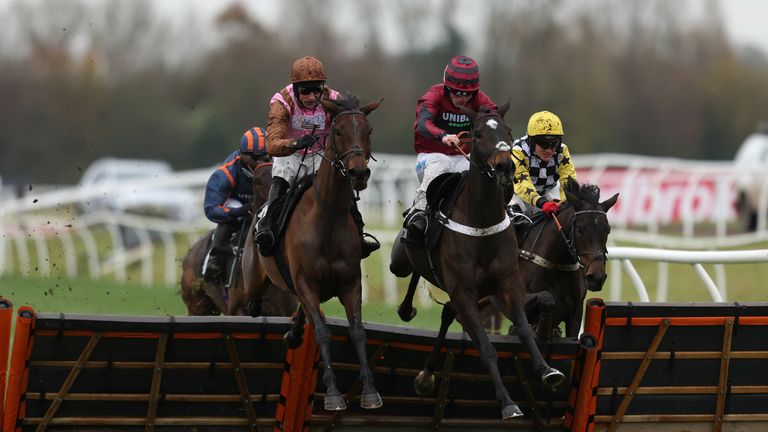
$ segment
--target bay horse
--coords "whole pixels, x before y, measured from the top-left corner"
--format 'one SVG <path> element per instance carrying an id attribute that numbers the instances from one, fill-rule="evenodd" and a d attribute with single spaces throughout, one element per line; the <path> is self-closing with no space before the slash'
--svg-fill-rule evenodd
<path id="1" fill-rule="evenodd" d="M 565 192 L 567 199 L 554 218 L 544 218 L 526 229 L 520 242 L 520 270 L 527 289 L 526 311 L 529 322 L 535 327 L 539 338 L 548 339 L 560 324 L 565 322 L 565 337 L 578 337 L 583 314 L 583 304 L 587 291 L 600 291 L 606 279 L 607 239 L 611 229 L 606 213 L 617 201 L 619 193 L 600 203 L 600 188 L 589 184 L 581 185 L 571 177 L 566 183 Z"/>
<path id="2" fill-rule="evenodd" d="M 547 386 L 556 387 L 564 381 L 564 375 L 547 364 L 535 342 L 525 314 L 525 287 L 519 271 L 517 238 L 506 211 L 505 193 L 512 182 L 511 135 L 502 118 L 509 107 L 509 102 L 495 111 L 483 107 L 476 113 L 464 107 L 463 112 L 471 119 L 472 150 L 469 157 L 470 167 L 465 186 L 459 193 L 450 215 L 442 218 L 445 228 L 432 256 L 428 249 L 405 247 L 400 235 L 396 238 L 391 255 L 390 271 L 400 278 L 412 275 L 410 286 L 414 287 L 419 277 L 423 277 L 439 288 L 447 292 L 451 300 L 443 308 L 439 333 L 432 352 L 415 381 L 416 392 L 422 395 L 430 394 L 434 387 L 434 370 L 438 367 L 437 358 L 449 325 L 457 318 L 480 352 L 480 360 L 493 381 L 496 397 L 501 406 L 501 416 L 505 419 L 524 415 L 504 387 L 498 366 L 496 350 L 489 340 L 481 322 L 478 300 L 491 294 L 498 299 L 519 329 L 519 337 L 530 353 L 535 372 Z M 414 311 L 399 311 L 402 317 L 411 318 Z"/>
<path id="3" fill-rule="evenodd" d="M 344 99 L 336 100 L 320 99 L 323 106 L 331 115 L 330 133 L 326 139 L 321 163 L 312 184 L 301 197 L 286 223 L 285 235 L 276 242 L 275 253 L 268 258 L 260 255 L 253 240 L 253 229 L 249 230 L 242 262 L 246 294 L 249 301 L 249 313 L 253 316 L 260 315 L 262 290 L 267 279 L 274 281 L 280 287 L 297 295 L 300 305 L 291 329 L 286 333 L 284 340 L 290 348 L 301 345 L 304 322 L 307 318 L 312 325 L 323 363 L 323 382 L 326 388 L 324 408 L 331 411 L 346 410 L 346 403 L 336 384 L 336 377 L 332 369 L 330 347 L 331 335 L 319 305 L 336 296 L 344 306 L 349 325 L 349 338 L 359 358 L 362 387 L 360 405 L 367 410 L 382 406 L 381 397 L 375 388 L 366 353 L 366 337 L 361 318 L 362 287 L 361 282 L 361 246 L 359 233 L 350 211 L 357 193 L 365 189 L 370 175 L 368 162 L 371 157 L 371 128 L 367 116 L 380 105 L 381 100 L 361 106 L 356 96 L 347 93 Z"/>
<path id="4" fill-rule="evenodd" d="M 246 315 L 246 305 L 242 274 L 239 267 L 235 268 L 236 273 L 234 285 L 229 290 L 221 283 L 206 282 L 201 274 L 201 270 L 214 230 L 210 230 L 195 242 L 189 249 L 182 262 L 181 295 L 190 316 L 221 315 Z M 253 171 L 253 186 L 254 194 L 251 213 L 256 214 L 257 210 L 266 200 L 271 180 L 272 165 L 269 156 L 259 158 L 258 163 Z M 264 314 L 272 316 L 290 316 L 296 309 L 297 302 L 294 296 L 287 293 L 270 284 L 265 293 Z"/>

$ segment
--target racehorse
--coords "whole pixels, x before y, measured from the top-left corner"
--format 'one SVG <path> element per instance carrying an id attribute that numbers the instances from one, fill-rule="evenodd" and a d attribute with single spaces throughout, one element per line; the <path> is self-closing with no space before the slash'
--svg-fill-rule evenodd
<path id="1" fill-rule="evenodd" d="M 523 415 L 505 388 L 498 368 L 496 352 L 482 326 L 478 303 L 479 299 L 493 294 L 498 299 L 519 329 L 519 337 L 530 353 L 535 372 L 547 386 L 555 387 L 564 381 L 564 374 L 547 365 L 536 344 L 525 314 L 525 288 L 519 271 L 517 238 L 506 211 L 505 193 L 511 183 L 513 164 L 510 158 L 511 148 L 511 136 L 503 118 L 509 106 L 508 102 L 496 112 L 484 107 L 476 113 L 464 107 L 463 112 L 471 118 L 472 149 L 469 157 L 470 167 L 465 185 L 458 195 L 450 215 L 444 215 L 444 209 L 435 209 L 446 228 L 434 249 L 405 247 L 400 235 L 396 238 L 392 252 L 390 269 L 397 277 L 405 277 L 412 274 L 411 287 L 421 276 L 448 293 L 450 300 L 443 308 L 440 330 L 432 352 L 415 381 L 416 392 L 423 395 L 430 394 L 434 387 L 434 371 L 437 367 L 437 357 L 449 325 L 457 317 L 479 350 L 481 362 L 491 376 L 502 411 L 502 418 L 511 418 Z M 412 318 L 412 311 L 401 311 L 401 317 Z"/>
<path id="2" fill-rule="evenodd" d="M 361 243 L 357 227 L 349 211 L 358 192 L 366 188 L 370 172 L 368 162 L 371 157 L 371 127 L 366 116 L 380 106 L 381 100 L 361 106 L 357 98 L 349 93 L 341 100 L 322 99 L 321 102 L 332 118 L 329 135 L 325 140 L 321 163 L 311 186 L 306 189 L 288 218 L 284 236 L 276 242 L 275 252 L 269 257 L 260 256 L 253 241 L 253 228 L 249 231 L 242 262 L 246 293 L 249 303 L 249 312 L 253 317 L 260 314 L 261 295 L 265 281 L 269 278 L 282 288 L 295 293 L 301 303 L 293 324 L 284 337 L 287 347 L 298 347 L 301 343 L 305 318 L 311 322 L 324 366 L 323 381 L 326 388 L 324 409 L 334 411 L 346 409 L 346 403 L 337 387 L 335 375 L 331 367 L 330 343 L 332 336 L 318 305 L 336 296 L 344 306 L 349 324 L 349 338 L 357 353 L 360 364 L 360 376 L 363 386 L 360 403 L 363 408 L 372 409 L 382 406 L 381 398 L 373 384 L 373 376 L 368 365 L 365 331 L 361 319 Z"/>
<path id="3" fill-rule="evenodd" d="M 230 315 L 246 315 L 246 306 L 242 275 L 238 265 L 235 269 L 234 282 L 232 287 L 228 289 L 221 283 L 206 282 L 201 274 L 201 268 L 206 256 L 212 235 L 215 231 L 211 230 L 201 237 L 191 246 L 183 260 L 182 266 L 181 289 L 181 295 L 190 315 L 196 316 L 225 314 Z M 286 293 L 271 284 L 265 293 L 264 314 L 274 316 L 288 316 L 297 309 L 295 296 Z M 252 203 L 252 213 L 255 214 L 258 209 L 266 200 L 270 185 L 272 164 L 268 156 L 261 159 L 253 172 L 253 185 L 254 195 Z"/>
<path id="4" fill-rule="evenodd" d="M 587 291 L 600 291 L 606 279 L 607 239 L 611 229 L 606 213 L 617 201 L 619 193 L 600 203 L 600 190 L 597 186 L 588 184 L 582 185 L 572 178 L 566 183 L 565 192 L 567 199 L 555 217 L 541 220 L 526 230 L 520 242 L 520 270 L 528 291 L 526 309 L 529 322 L 535 327 L 540 338 L 545 339 L 558 332 L 557 328 L 561 322 L 565 323 L 565 337 L 578 337 L 583 313 L 583 304 Z"/>

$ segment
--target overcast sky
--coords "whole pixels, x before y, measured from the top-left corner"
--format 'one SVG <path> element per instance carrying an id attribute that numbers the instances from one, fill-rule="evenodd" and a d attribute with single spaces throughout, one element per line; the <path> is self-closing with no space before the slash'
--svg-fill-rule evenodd
<path id="1" fill-rule="evenodd" d="M 768 53 L 768 31 L 765 27 L 768 16 L 768 0 L 719 0 L 722 10 L 727 30 L 736 46 L 751 45 L 759 47 L 763 52 Z M 209 18 L 235 0 L 159 0 L 152 3 L 164 15 L 180 19 L 187 14 L 192 13 L 202 18 L 201 22 L 210 22 Z M 238 0 L 245 5 L 251 14 L 260 18 L 262 22 L 267 24 L 276 22 L 280 0 Z M 438 3 L 442 0 L 424 0 Z M 394 41 L 386 41 L 384 42 L 397 43 Z M 470 9 L 477 10 L 476 6 Z M 695 3 L 699 0 L 691 0 Z"/>

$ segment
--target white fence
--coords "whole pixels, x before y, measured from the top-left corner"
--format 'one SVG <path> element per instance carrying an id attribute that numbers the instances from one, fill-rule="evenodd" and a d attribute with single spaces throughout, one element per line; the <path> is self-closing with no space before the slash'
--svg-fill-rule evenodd
<path id="1" fill-rule="evenodd" d="M 0 275 L 8 272 L 47 275 L 60 272 L 70 277 L 85 275 L 92 278 L 111 277 L 119 281 L 128 280 L 130 274 L 147 284 L 162 282 L 177 285 L 180 272 L 180 262 L 188 246 L 213 225 L 204 218 L 202 204 L 204 186 L 213 168 L 174 173 L 167 177 L 133 181 L 119 187 L 104 185 L 93 188 L 59 187 L 46 191 L 38 187 L 26 191 L 24 196 L 13 198 L 4 193 L 0 208 Z M 575 157 L 579 180 L 600 185 L 604 199 L 617 192 L 622 193 L 619 202 L 608 214 L 613 227 L 611 241 L 629 241 L 657 247 L 684 249 L 706 249 L 749 244 L 768 240 L 765 224 L 765 201 L 759 211 L 761 220 L 755 233 L 740 233 L 734 222 L 735 179 L 729 163 L 679 160 L 608 154 Z M 388 247 L 402 221 L 402 211 L 409 205 L 417 185 L 413 156 L 379 154 L 371 166 L 372 174 L 368 189 L 362 193 L 360 206 L 368 226 L 378 234 L 383 244 L 382 252 L 367 260 L 366 269 L 383 275 L 380 290 L 387 304 L 397 300 L 398 284 L 388 272 Z M 110 194 L 140 194 L 144 191 L 161 188 L 190 191 L 199 212 L 195 219 L 179 221 L 107 211 L 78 214 L 79 203 L 98 199 Z M 640 276 L 635 277 L 629 260 L 668 256 L 657 251 L 641 252 L 632 249 L 611 247 L 611 258 L 622 264 L 611 267 L 611 297 L 621 297 L 619 268 L 625 271 L 636 286 Z M 724 270 L 717 270 L 718 288 L 713 291 L 709 282 L 705 281 L 714 301 L 716 290 L 725 300 Z M 704 261 L 722 259 L 721 264 L 730 263 L 735 255 L 712 251 Z M 680 251 L 680 255 L 703 257 Z M 667 282 L 659 282 L 659 288 L 668 286 Z M 740 258 L 754 259 L 751 254 Z"/>

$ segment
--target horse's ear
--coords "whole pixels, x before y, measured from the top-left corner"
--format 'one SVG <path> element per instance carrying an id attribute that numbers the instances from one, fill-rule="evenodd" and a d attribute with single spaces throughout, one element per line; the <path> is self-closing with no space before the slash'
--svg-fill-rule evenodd
<path id="1" fill-rule="evenodd" d="M 582 201 L 580 197 L 576 194 L 570 191 L 567 188 L 564 190 L 567 201 L 578 211 L 582 208 Z"/>
<path id="2" fill-rule="evenodd" d="M 600 207 L 606 212 L 616 203 L 619 196 L 619 193 L 617 193 L 610 198 L 600 203 Z"/>
<path id="3" fill-rule="evenodd" d="M 334 100 L 329 99 L 325 98 L 321 98 L 320 101 L 324 108 L 329 111 L 332 115 L 335 115 L 342 111 L 343 108 Z"/>
<path id="4" fill-rule="evenodd" d="M 469 120 L 474 120 L 474 119 L 477 114 L 476 112 L 470 109 L 465 106 L 459 106 L 459 109 L 466 115 L 471 119 Z"/>
<path id="5" fill-rule="evenodd" d="M 369 103 L 361 107 L 360 106 L 360 111 L 364 113 L 366 116 L 373 111 L 378 108 L 383 101 L 383 97 L 377 101 Z"/>
<path id="6" fill-rule="evenodd" d="M 499 107 L 497 111 L 502 118 L 503 118 L 510 107 L 511 103 L 511 98 L 509 98 L 506 103 Z"/>
<path id="7" fill-rule="evenodd" d="M 566 181 L 565 187 L 566 191 L 570 191 L 571 193 L 575 194 L 579 192 L 581 187 L 577 180 L 571 176 L 569 176 Z"/>

